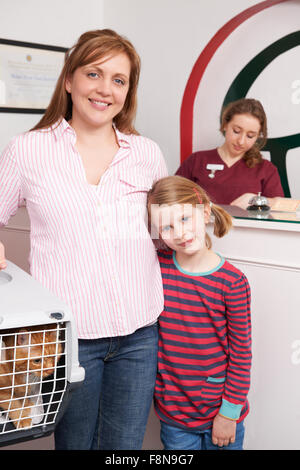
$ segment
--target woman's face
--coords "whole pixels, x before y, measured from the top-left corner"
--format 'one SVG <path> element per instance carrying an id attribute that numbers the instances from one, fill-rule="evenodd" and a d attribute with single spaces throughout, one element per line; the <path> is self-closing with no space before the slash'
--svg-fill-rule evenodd
<path id="1" fill-rule="evenodd" d="M 123 108 L 129 88 L 130 73 L 131 67 L 129 59 L 125 53 L 121 53 L 114 56 L 107 56 L 87 65 L 77 68 L 72 76 L 67 78 L 66 83 L 66 90 L 71 94 L 73 106 L 72 107 L 72 125 L 82 126 L 86 128 L 99 128 L 107 125 L 111 126 L 114 118 Z"/>
<path id="2" fill-rule="evenodd" d="M 233 157 L 242 157 L 255 143 L 259 135 L 261 126 L 259 120 L 255 117 L 250 114 L 237 114 L 224 126 L 225 136 L 225 144 L 229 153 Z"/>

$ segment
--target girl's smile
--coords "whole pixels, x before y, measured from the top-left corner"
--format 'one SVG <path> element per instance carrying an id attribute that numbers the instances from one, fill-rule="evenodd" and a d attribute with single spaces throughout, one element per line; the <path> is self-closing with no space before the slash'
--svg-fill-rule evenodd
<path id="1" fill-rule="evenodd" d="M 193 243 L 194 239 L 195 238 L 191 238 L 190 240 L 185 241 L 181 243 L 179 243 L 179 247 L 180 246 L 184 248 L 187 248 L 188 247 Z"/>

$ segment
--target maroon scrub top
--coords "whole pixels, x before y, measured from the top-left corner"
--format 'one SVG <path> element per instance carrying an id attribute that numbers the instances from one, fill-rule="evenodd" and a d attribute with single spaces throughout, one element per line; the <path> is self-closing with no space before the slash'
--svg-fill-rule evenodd
<path id="1" fill-rule="evenodd" d="M 282 187 L 278 171 L 275 165 L 266 159 L 252 168 L 248 168 L 243 158 L 230 167 L 226 165 L 219 155 L 217 149 L 211 150 L 195 152 L 184 161 L 177 171 L 176 174 L 187 178 L 195 182 L 206 191 L 213 202 L 220 204 L 229 204 L 244 193 L 256 193 L 260 192 L 263 196 L 272 198 L 277 196 L 284 197 L 284 193 Z M 216 171 L 214 179 L 209 177 L 211 171 L 206 168 L 207 164 L 223 164 L 225 169 Z"/>

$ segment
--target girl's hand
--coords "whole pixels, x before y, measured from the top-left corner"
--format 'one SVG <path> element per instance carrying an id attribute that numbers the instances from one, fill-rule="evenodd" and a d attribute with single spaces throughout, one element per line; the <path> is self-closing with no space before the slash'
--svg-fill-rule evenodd
<path id="1" fill-rule="evenodd" d="M 218 445 L 220 447 L 226 446 L 231 443 L 235 443 L 236 427 L 236 421 L 229 419 L 217 414 L 214 419 L 213 423 L 212 434 L 212 441 L 214 445 Z"/>
<path id="2" fill-rule="evenodd" d="M 4 246 L 0 241 L 0 270 L 3 269 L 5 269 L 7 267 L 5 257 L 5 250 Z"/>

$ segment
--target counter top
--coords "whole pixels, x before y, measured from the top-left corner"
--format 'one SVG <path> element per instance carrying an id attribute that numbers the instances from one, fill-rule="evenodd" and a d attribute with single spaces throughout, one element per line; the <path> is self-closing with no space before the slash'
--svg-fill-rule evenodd
<path id="1" fill-rule="evenodd" d="M 236 227 L 242 227 L 257 228 L 273 230 L 278 230 L 300 232 L 300 212 L 280 212 L 272 211 L 264 215 L 256 215 L 249 211 L 241 209 L 237 206 L 225 205 L 221 205 L 233 218 L 233 225 Z M 11 217 L 7 226 L 8 229 L 13 230 L 30 231 L 30 223 L 27 211 L 25 206 L 19 208 L 15 216 Z"/>
<path id="2" fill-rule="evenodd" d="M 233 225 L 237 227 L 249 227 L 273 230 L 279 230 L 300 232 L 300 212 L 285 212 L 271 211 L 266 214 L 261 214 L 257 215 L 250 211 L 244 210 L 236 206 L 226 205 L 221 205 L 233 218 Z"/>

